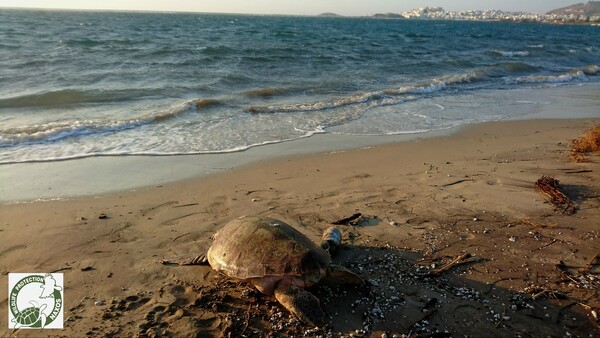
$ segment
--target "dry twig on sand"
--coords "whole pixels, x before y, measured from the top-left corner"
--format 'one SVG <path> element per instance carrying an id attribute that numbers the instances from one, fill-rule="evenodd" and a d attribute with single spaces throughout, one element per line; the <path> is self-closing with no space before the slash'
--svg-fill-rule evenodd
<path id="1" fill-rule="evenodd" d="M 522 292 L 530 294 L 532 299 L 546 298 L 551 299 L 564 299 L 568 298 L 564 294 L 554 290 L 540 286 L 531 285 L 523 289 Z"/>
<path id="2" fill-rule="evenodd" d="M 530 226 L 534 228 L 549 228 L 556 227 L 557 225 L 557 223 L 553 223 L 548 221 L 545 221 L 545 223 L 540 222 L 529 219 L 523 219 L 522 221 L 521 219 L 521 224 Z"/>
<path id="3" fill-rule="evenodd" d="M 423 274 L 424 277 L 435 277 L 440 275 L 444 272 L 458 265 L 476 262 L 480 261 L 480 259 L 472 256 L 468 253 L 464 253 L 456 257 L 450 262 L 438 268 L 430 270 Z M 416 264 L 421 264 L 427 260 L 420 261 Z"/>
<path id="4" fill-rule="evenodd" d="M 576 211 L 576 206 L 572 202 L 560 189 L 559 185 L 559 181 L 551 177 L 547 176 L 543 176 L 537 180 L 534 185 L 536 190 L 549 200 L 549 203 L 553 205 L 556 209 L 560 209 L 563 214 L 569 215 L 573 215 Z"/>
<path id="5" fill-rule="evenodd" d="M 600 254 L 597 254 L 590 262 L 581 272 L 585 273 L 590 272 L 593 270 L 594 266 L 600 266 Z"/>

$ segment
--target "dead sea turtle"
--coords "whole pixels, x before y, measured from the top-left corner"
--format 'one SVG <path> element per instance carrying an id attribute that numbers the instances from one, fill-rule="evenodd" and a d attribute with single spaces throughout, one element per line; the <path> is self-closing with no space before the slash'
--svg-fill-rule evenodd
<path id="1" fill-rule="evenodd" d="M 361 278 L 343 267 L 332 265 L 329 254 L 291 226 L 276 219 L 247 216 L 232 221 L 219 230 L 214 236 L 214 241 L 206 256 L 212 268 L 230 277 L 250 282 L 262 293 L 273 296 L 287 309 L 302 321 L 311 325 L 317 325 L 323 322 L 323 313 L 318 298 L 303 289 L 309 287 L 328 277 L 334 282 L 360 285 L 364 284 Z"/>

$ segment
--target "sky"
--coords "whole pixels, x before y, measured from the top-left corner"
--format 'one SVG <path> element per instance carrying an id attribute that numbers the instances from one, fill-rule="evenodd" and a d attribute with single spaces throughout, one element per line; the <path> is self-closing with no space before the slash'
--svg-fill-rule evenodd
<path id="1" fill-rule="evenodd" d="M 583 0 L 491 0 L 485 1 L 475 0 L 334 0 L 193 0 L 0 0 L 0 7 L 58 8 L 63 9 L 92 9 L 117 10 L 170 11 L 182 11 L 228 13 L 275 14 L 314 15 L 326 12 L 332 12 L 343 15 L 369 15 L 379 13 L 398 13 L 415 8 L 430 6 L 439 6 L 447 10 L 490 9 L 498 9 L 508 11 L 522 11 L 540 13 L 579 2 Z"/>

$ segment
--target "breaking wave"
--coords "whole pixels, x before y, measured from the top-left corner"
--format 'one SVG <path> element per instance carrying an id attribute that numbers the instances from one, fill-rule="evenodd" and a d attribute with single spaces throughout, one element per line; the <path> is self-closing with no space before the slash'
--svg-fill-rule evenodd
<path id="1" fill-rule="evenodd" d="M 458 89 L 462 85 L 490 81 L 496 77 L 504 77 L 504 83 L 519 84 L 526 84 L 530 83 L 541 84 L 545 83 L 550 84 L 569 82 L 583 79 L 587 76 L 592 76 L 600 73 L 600 67 L 596 65 L 590 65 L 579 69 L 575 69 L 563 74 L 537 74 L 514 77 L 519 74 L 535 72 L 538 68 L 526 63 L 514 62 L 512 63 L 504 63 L 466 73 L 448 75 L 434 79 L 428 83 L 418 84 L 367 92 L 361 92 L 348 96 L 332 100 L 294 104 L 262 106 L 252 106 L 246 111 L 253 114 L 272 113 L 287 113 L 320 111 L 348 106 L 366 104 L 370 103 L 374 106 L 380 106 L 397 104 L 415 99 L 414 95 L 421 96 L 433 95 L 454 88 Z M 270 89 L 264 93 L 270 94 Z"/>
<path id="2" fill-rule="evenodd" d="M 600 71 L 600 67 L 594 65 L 590 65 L 585 67 L 581 69 L 575 69 L 565 73 L 555 74 L 540 74 L 517 77 L 513 82 L 516 83 L 533 83 L 537 84 L 544 83 L 552 84 L 561 83 L 566 83 L 575 81 L 585 79 L 586 76 L 592 76 L 597 75 Z"/>
<path id="3" fill-rule="evenodd" d="M 5 108 L 49 107 L 53 107 L 92 103 L 102 103 L 130 101 L 137 98 L 149 97 L 157 95 L 164 95 L 165 91 L 163 88 L 149 88 L 145 89 L 133 89 L 111 90 L 83 90 L 67 89 L 30 94 L 0 99 L 0 109 Z"/>
<path id="4" fill-rule="evenodd" d="M 496 50 L 492 50 L 494 51 L 490 51 L 494 54 L 505 57 L 518 57 L 529 56 L 531 52 L 527 51 L 508 51 Z"/>
<path id="5" fill-rule="evenodd" d="M 140 127 L 144 125 L 155 123 L 160 123 L 175 118 L 183 114 L 196 111 L 200 109 L 218 105 L 220 102 L 216 100 L 207 99 L 191 100 L 183 104 L 168 111 L 144 115 L 136 118 L 116 120 L 89 119 L 62 121 L 58 121 L 35 125 L 11 128 L 0 129 L 0 147 L 49 142 L 55 142 L 63 139 L 88 135 L 106 133 L 112 133 Z"/>
<path id="6" fill-rule="evenodd" d="M 334 100 L 295 104 L 263 106 L 252 106 L 247 111 L 253 114 L 268 113 L 284 113 L 303 112 L 320 111 L 354 105 L 364 104 L 375 101 L 375 105 L 382 105 L 397 104 L 406 101 L 397 96 L 423 95 L 432 94 L 443 91 L 450 86 L 482 80 L 481 74 L 473 72 L 468 72 L 470 73 L 450 75 L 435 79 L 428 83 L 412 85 L 367 92 L 360 92 L 350 96 L 339 98 Z M 409 96 L 408 100 L 414 99 Z"/>
<path id="7" fill-rule="evenodd" d="M 261 89 L 251 90 L 244 92 L 244 96 L 251 98 L 259 97 L 264 98 L 270 98 L 276 96 L 283 95 L 287 93 L 287 90 L 282 88 L 263 88 Z"/>

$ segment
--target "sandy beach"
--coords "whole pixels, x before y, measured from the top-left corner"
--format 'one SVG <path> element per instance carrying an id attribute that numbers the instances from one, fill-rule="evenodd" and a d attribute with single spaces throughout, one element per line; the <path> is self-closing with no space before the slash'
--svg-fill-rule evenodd
<path id="1" fill-rule="evenodd" d="M 590 337 L 600 335 L 597 314 L 600 309 L 598 255 L 600 251 L 600 157 L 593 155 L 584 163 L 568 162 L 569 141 L 600 121 L 592 119 L 491 122 L 466 127 L 455 134 L 353 150 L 269 159 L 206 176 L 130 191 L 52 201 L 0 205 L 0 336 L 121 337 L 362 336 L 508 337 Z M 183 266 L 160 263 L 167 258 L 200 255 L 211 245 L 210 236 L 220 227 L 241 215 L 264 215 L 284 220 L 316 242 L 331 223 L 358 213 L 363 216 L 339 227 L 345 243 L 333 261 L 359 273 L 367 282 L 364 287 L 318 285 L 310 290 L 320 298 L 328 325 L 314 329 L 299 322 L 272 298 L 261 294 L 249 284 L 231 279 L 205 266 Z M 63 272 L 65 287 L 65 330 L 7 330 L 7 274 L 11 272 Z M 553 176 L 577 206 L 575 215 L 565 215 L 553 208 L 532 186 L 542 175 Z"/>

